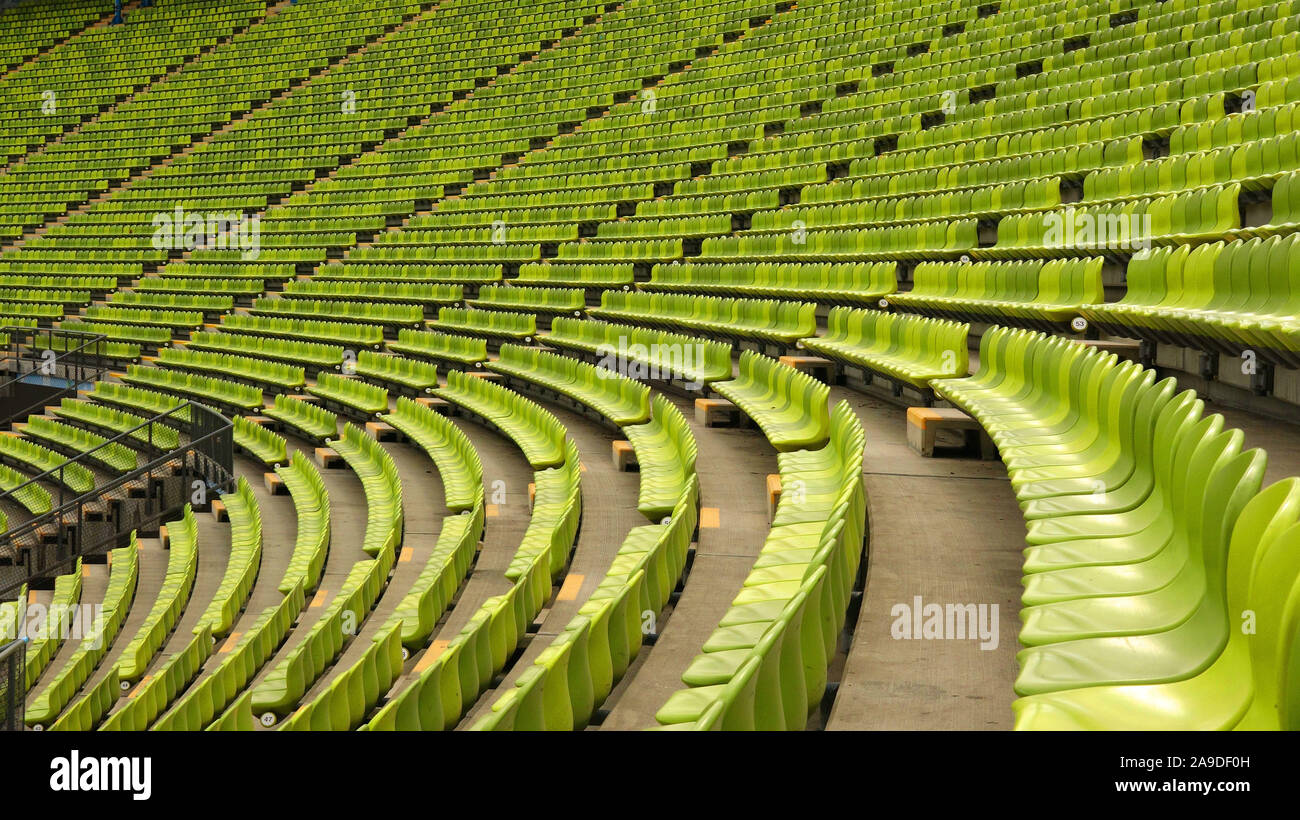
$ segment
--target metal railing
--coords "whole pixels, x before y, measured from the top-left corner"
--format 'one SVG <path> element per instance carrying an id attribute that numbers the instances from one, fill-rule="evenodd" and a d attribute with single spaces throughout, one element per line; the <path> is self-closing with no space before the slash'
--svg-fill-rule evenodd
<path id="1" fill-rule="evenodd" d="M 49 512 L 31 518 L 0 536 L 0 597 L 13 592 L 17 587 L 35 577 L 58 574 L 69 569 L 78 557 L 125 545 L 132 530 L 154 532 L 166 518 L 179 514 L 186 503 L 204 507 L 211 497 L 234 489 L 232 421 L 208 406 L 188 401 L 125 431 L 39 475 L 0 494 L 0 501 L 14 496 L 24 488 L 41 482 L 58 488 L 57 501 Z M 149 462 L 71 498 L 63 477 L 69 465 L 95 462 L 95 453 L 116 443 L 138 448 L 143 443 L 149 445 Z M 182 430 L 185 440 L 172 450 L 153 446 L 153 436 L 158 424 Z"/>
<path id="2" fill-rule="evenodd" d="M 24 706 L 26 693 L 25 660 L 26 640 L 18 639 L 0 647 L 0 731 L 22 731 L 24 727 Z"/>
<path id="3" fill-rule="evenodd" d="M 0 362 L 12 376 L 0 383 L 0 397 L 8 396 L 16 384 L 33 384 L 32 376 L 46 377 L 66 382 L 53 393 L 22 409 L 6 413 L 0 425 L 6 429 L 13 421 L 24 419 L 35 410 L 65 396 L 74 395 L 82 385 L 102 379 L 109 370 L 110 360 L 103 354 L 107 343 L 106 335 L 53 328 L 35 328 L 4 326 L 0 330 L 6 339 L 3 358 Z"/>

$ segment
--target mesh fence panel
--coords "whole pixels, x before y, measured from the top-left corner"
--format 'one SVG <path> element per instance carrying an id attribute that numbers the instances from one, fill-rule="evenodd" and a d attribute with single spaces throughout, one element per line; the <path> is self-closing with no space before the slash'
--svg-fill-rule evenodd
<path id="1" fill-rule="evenodd" d="M 0 731 L 19 731 L 23 729 L 25 690 L 25 641 L 16 640 L 0 648 Z"/>

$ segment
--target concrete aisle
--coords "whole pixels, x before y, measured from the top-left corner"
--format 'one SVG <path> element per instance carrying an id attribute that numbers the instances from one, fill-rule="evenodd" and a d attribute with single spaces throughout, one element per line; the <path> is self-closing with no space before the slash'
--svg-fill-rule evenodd
<path id="1" fill-rule="evenodd" d="M 559 405 L 538 400 L 557 416 L 579 448 L 582 465 L 582 524 L 569 568 L 556 596 L 540 614 L 540 629 L 529 637 L 523 652 L 505 673 L 500 685 L 486 692 L 460 722 L 460 729 L 472 726 L 501 693 L 507 690 L 564 628 L 603 579 L 628 531 L 634 527 L 650 523 L 637 510 L 638 474 L 615 471 L 611 455 L 611 442 L 622 438 L 619 434 Z"/>
<path id="2" fill-rule="evenodd" d="M 776 454 L 757 429 L 704 428 L 695 424 L 692 400 L 669 395 L 689 420 L 699 447 L 697 466 L 702 495 L 700 535 L 687 583 L 669 618 L 659 624 L 660 632 L 654 645 L 645 647 L 604 706 L 611 711 L 600 728 L 616 730 L 640 729 L 655 726 L 654 714 L 681 685 L 680 678 L 739 591 L 761 549 L 769 529 L 765 497 L 767 475 L 777 471 Z"/>
<path id="3" fill-rule="evenodd" d="M 867 430 L 864 475 L 868 499 L 868 572 L 861 610 L 827 729 L 1010 729 L 1015 666 L 1024 524 L 1001 462 L 957 457 L 922 458 L 906 444 L 905 410 L 854 391 L 840 388 L 832 390 L 832 402 L 848 400 Z M 917 595 L 922 604 L 997 606 L 997 648 L 982 649 L 980 639 L 925 640 L 893 637 L 894 606 L 915 608 Z"/>

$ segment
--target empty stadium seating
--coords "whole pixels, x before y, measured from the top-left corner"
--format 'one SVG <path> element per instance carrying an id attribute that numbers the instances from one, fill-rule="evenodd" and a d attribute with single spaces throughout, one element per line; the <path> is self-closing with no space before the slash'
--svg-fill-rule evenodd
<path id="1" fill-rule="evenodd" d="M 98 605 L 83 634 L 71 638 L 57 616 L 25 645 L 26 726 L 71 731 L 321 730 L 850 730 L 918 682 L 860 677 L 883 646 L 874 629 L 892 603 L 866 583 L 869 568 L 888 590 L 976 588 L 990 600 L 1020 600 L 1016 683 L 965 698 L 1004 704 L 996 725 L 1021 729 L 1295 729 L 1300 532 L 1294 405 L 1300 402 L 1300 2 L 1004 0 L 971 4 L 845 0 L 442 0 L 132 3 L 120 25 L 100 2 L 17 0 L 0 8 L 0 342 L 15 363 L 2 373 L 62 393 L 16 413 L 0 436 L 0 530 L 0 574 L 0 647 L 27 627 L 32 609 Z M 900 443 L 915 418 L 946 419 L 994 444 L 1001 463 L 936 464 Z M 1022 588 L 1008 590 L 968 556 L 962 536 L 972 521 L 1007 553 L 1023 548 Z M 940 567 L 898 558 L 911 539 L 944 542 Z M 1015 506 L 1007 517 L 972 504 L 974 478 Z M 219 464 L 225 479 L 176 486 L 195 462 Z M 123 525 L 93 549 L 69 548 L 101 524 Z M 936 652 L 935 678 L 962 676 L 968 664 Z M 846 690 L 873 708 L 833 711 Z M 712 430 L 714 411 L 753 423 Z M 897 405 L 949 405 L 920 418 Z M 893 655 L 883 675 L 912 675 Z"/>

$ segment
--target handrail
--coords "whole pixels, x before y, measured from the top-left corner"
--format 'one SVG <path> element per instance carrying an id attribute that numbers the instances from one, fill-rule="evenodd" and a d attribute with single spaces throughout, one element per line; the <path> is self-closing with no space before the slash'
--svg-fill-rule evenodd
<path id="1" fill-rule="evenodd" d="M 208 489 L 220 494 L 234 489 L 233 454 L 233 422 L 209 406 L 188 401 L 153 417 L 131 429 L 5 493 L 0 500 L 33 483 L 60 473 L 67 465 L 165 418 L 189 408 L 191 413 L 189 440 L 175 449 L 161 453 L 135 469 L 65 501 L 60 483 L 60 503 L 47 512 L 32 518 L 0 535 L 0 553 L 7 553 L 14 563 L 0 567 L 0 596 L 34 577 L 55 574 L 81 556 L 117 544 L 134 529 L 146 529 L 179 512 L 188 500 L 197 507 L 205 505 Z M 139 485 L 141 478 L 148 489 L 145 497 L 119 497 L 127 505 L 114 509 L 115 516 L 91 519 L 87 515 L 87 506 L 104 500 L 128 484 Z M 161 472 L 163 481 L 180 477 L 186 489 L 170 500 L 155 480 Z M 204 489 L 204 500 L 194 502 L 190 492 L 200 481 Z"/>
<path id="2" fill-rule="evenodd" d="M 150 418 L 138 425 L 113 437 L 90 449 L 68 458 L 58 466 L 30 478 L 25 482 L 9 490 L 0 492 L 0 501 L 10 498 L 26 487 L 47 479 L 63 487 L 64 471 L 69 464 L 77 464 L 90 459 L 93 453 L 117 443 L 126 443 L 123 439 L 129 439 L 133 433 L 147 427 L 149 435 L 148 445 L 152 446 L 153 425 L 163 419 L 190 407 L 199 405 L 187 400 L 182 404 Z M 95 489 L 84 495 L 95 494 Z M 74 498 L 70 503 L 77 503 Z"/>
<path id="3" fill-rule="evenodd" d="M 25 656 L 26 650 L 26 641 L 21 638 L 0 646 L 0 731 L 24 731 L 24 710 L 26 690 Z"/>

